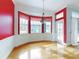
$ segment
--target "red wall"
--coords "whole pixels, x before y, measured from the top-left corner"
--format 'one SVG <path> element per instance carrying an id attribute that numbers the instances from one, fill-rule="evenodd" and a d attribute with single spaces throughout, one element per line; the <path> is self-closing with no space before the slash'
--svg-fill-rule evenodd
<path id="1" fill-rule="evenodd" d="M 0 40 L 2 40 L 2 39 L 12 35 L 14 34 L 14 5 L 12 1 L 13 0 L 0 0 Z"/>

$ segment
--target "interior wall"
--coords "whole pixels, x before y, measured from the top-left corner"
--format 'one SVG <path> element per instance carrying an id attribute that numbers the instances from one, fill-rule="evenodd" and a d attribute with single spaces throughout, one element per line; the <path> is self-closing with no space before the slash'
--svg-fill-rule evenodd
<path id="1" fill-rule="evenodd" d="M 74 9 L 69 6 L 67 8 L 67 45 L 71 44 L 76 45 L 77 45 L 77 41 L 76 40 L 78 39 L 77 30 L 77 19 L 79 18 L 78 14 L 79 16 L 79 12 L 78 11 Z"/>
<path id="2" fill-rule="evenodd" d="M 71 31 L 72 31 L 71 37 L 72 41 L 71 39 L 71 44 L 76 45 L 77 45 L 78 36 L 77 38 L 78 34 L 77 36 L 77 20 L 79 19 L 72 17 L 72 24 L 71 29 L 72 27 Z"/>
<path id="3" fill-rule="evenodd" d="M 0 0 L 0 40 L 2 40 L 2 39 L 10 36 L 14 34 L 14 5 L 12 1 L 10 0 L 5 0 L 7 1 L 3 0 Z"/>
<path id="4" fill-rule="evenodd" d="M 10 54 L 14 47 L 13 45 L 13 41 L 14 29 L 14 5 L 12 1 L 13 0 L 0 0 L 0 59 L 7 59 L 8 55 Z"/>
<path id="5" fill-rule="evenodd" d="M 78 31 L 78 24 L 77 26 L 79 17 L 79 12 L 75 11 L 72 11 L 72 44 L 77 45 L 79 41 L 78 38 L 79 40 Z"/>
<path id="6" fill-rule="evenodd" d="M 69 8 L 71 7 L 67 7 L 67 45 L 70 45 L 71 43 L 71 27 L 72 15 L 72 9 Z"/>

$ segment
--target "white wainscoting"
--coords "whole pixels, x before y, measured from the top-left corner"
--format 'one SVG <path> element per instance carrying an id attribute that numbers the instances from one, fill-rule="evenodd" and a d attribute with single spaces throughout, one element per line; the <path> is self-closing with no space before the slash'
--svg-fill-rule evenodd
<path id="1" fill-rule="evenodd" d="M 7 59 L 8 55 L 10 54 L 14 47 L 13 42 L 13 36 L 6 38 L 2 40 L 0 40 L 0 59 Z"/>
<path id="2" fill-rule="evenodd" d="M 43 33 L 45 34 L 37 33 L 36 34 L 34 33 L 32 34 L 26 34 L 16 35 L 6 38 L 2 40 L 0 40 L 0 59 L 7 59 L 7 58 L 12 51 L 13 49 L 14 48 L 21 45 L 29 42 L 38 41 L 43 41 L 41 40 L 45 41 L 43 40 L 47 41 L 45 40 L 49 41 L 47 40 L 52 41 L 56 41 L 52 39 L 54 38 L 53 37 L 52 34 Z"/>
<path id="3" fill-rule="evenodd" d="M 43 40 L 55 41 L 53 38 L 53 35 L 49 34 L 44 33 L 46 34 L 37 33 L 34 33 L 32 34 L 27 34 L 15 35 L 14 40 L 14 44 L 16 47 L 25 43 L 26 43 L 34 41 L 43 41 L 41 40 L 45 41 Z"/>

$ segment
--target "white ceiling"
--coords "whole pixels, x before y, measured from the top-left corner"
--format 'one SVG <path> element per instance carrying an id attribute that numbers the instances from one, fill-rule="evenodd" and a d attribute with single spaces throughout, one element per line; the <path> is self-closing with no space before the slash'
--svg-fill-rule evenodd
<path id="1" fill-rule="evenodd" d="M 62 7 L 60 6 L 65 6 L 70 5 L 75 7 L 75 6 L 79 8 L 79 0 L 44 0 L 45 2 L 44 3 L 45 7 L 44 5 L 45 9 L 45 10 L 49 10 L 54 11 L 60 8 Z M 22 4 L 28 6 L 34 7 L 42 9 L 43 7 L 43 0 L 18 0 L 14 0 L 15 3 L 17 3 L 17 2 Z"/>

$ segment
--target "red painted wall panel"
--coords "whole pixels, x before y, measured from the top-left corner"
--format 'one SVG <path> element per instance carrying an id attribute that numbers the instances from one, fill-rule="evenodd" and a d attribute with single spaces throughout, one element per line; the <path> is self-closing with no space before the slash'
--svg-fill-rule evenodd
<path id="1" fill-rule="evenodd" d="M 10 36 L 14 34 L 14 5 L 12 1 L 13 0 L 0 0 L 0 40 L 2 40 L 2 39 Z"/>

